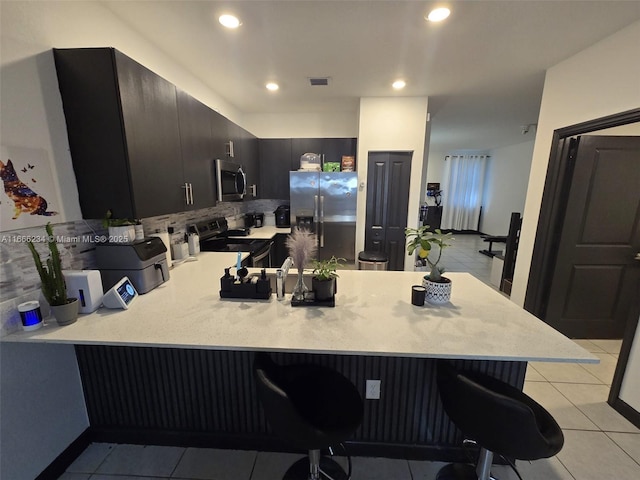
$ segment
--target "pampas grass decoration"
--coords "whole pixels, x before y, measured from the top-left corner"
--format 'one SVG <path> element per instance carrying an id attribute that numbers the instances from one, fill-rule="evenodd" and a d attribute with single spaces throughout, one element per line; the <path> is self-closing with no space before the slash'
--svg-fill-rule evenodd
<path id="1" fill-rule="evenodd" d="M 308 259 L 316 254 L 317 250 L 317 239 L 316 235 L 305 229 L 295 227 L 291 235 L 287 238 L 286 243 L 290 255 L 296 268 L 300 271 L 304 268 Z"/>

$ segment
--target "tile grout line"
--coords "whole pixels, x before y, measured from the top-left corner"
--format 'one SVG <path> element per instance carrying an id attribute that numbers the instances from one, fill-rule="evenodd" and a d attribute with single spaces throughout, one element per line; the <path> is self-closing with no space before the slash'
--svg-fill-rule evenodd
<path id="1" fill-rule="evenodd" d="M 167 478 L 172 478 L 178 467 L 180 463 L 186 454 L 187 450 L 190 447 L 185 447 L 187 448 L 183 448 L 183 451 L 171 472 Z"/>
<path id="2" fill-rule="evenodd" d="M 640 466 L 640 459 L 636 459 L 630 454 L 613 438 L 608 434 L 611 433 L 629 433 L 627 432 L 603 432 L 607 437 L 608 438 L 630 458 L 634 462 Z M 640 431 L 639 433 L 630 433 L 628 434 L 635 435 L 640 435 Z"/>

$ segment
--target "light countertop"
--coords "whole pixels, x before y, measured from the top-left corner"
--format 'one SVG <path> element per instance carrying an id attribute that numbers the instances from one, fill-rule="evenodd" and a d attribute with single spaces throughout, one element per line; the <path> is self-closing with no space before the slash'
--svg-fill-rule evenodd
<path id="1" fill-rule="evenodd" d="M 452 301 L 447 305 L 417 307 L 410 304 L 411 285 L 420 283 L 423 274 L 419 272 L 340 271 L 335 308 L 319 307 L 291 307 L 289 294 L 280 302 L 273 295 L 270 300 L 221 300 L 219 294 L 221 277 L 225 267 L 235 264 L 236 253 L 201 253 L 196 262 L 187 262 L 172 269 L 170 281 L 133 301 L 128 310 L 110 310 L 102 308 L 91 314 L 81 315 L 76 323 L 61 328 L 52 319 L 44 328 L 31 332 L 19 332 L 3 337 L 2 341 L 196 348 L 230 350 L 257 350 L 341 354 L 528 361 L 549 361 L 597 363 L 597 358 L 469 274 L 463 273 L 447 273 L 453 281 Z"/>

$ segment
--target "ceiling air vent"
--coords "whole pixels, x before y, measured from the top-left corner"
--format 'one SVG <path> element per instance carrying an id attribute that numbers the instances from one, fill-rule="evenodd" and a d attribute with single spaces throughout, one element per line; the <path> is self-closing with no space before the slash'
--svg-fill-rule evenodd
<path id="1" fill-rule="evenodd" d="M 310 77 L 309 80 L 311 86 L 327 86 L 329 82 L 329 77 Z"/>

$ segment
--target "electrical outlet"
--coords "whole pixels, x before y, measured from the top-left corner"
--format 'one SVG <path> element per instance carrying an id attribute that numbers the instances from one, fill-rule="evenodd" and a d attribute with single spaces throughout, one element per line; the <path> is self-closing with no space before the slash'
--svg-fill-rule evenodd
<path id="1" fill-rule="evenodd" d="M 381 384 L 381 380 L 366 380 L 366 388 L 365 399 L 380 399 Z"/>

